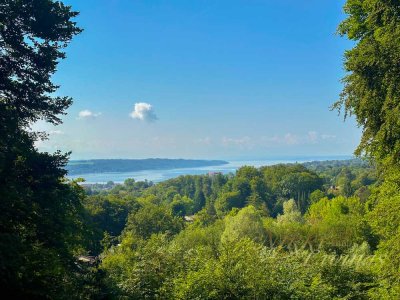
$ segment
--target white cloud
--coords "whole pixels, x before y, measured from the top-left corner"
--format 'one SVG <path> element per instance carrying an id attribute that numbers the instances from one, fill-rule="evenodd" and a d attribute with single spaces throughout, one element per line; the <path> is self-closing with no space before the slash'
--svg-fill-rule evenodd
<path id="1" fill-rule="evenodd" d="M 309 131 L 306 133 L 301 134 L 289 133 L 291 132 L 281 135 L 277 134 L 272 136 L 268 136 L 252 137 L 246 136 L 234 138 L 230 137 L 222 137 L 221 141 L 221 145 L 225 147 L 236 147 L 242 149 L 271 148 L 269 147 L 295 147 L 303 145 L 314 145 L 324 141 L 328 142 L 332 142 L 337 137 L 334 135 L 320 134 L 316 131 Z M 208 140 L 199 139 L 195 141 L 199 143 L 203 142 L 204 144 Z"/>
<path id="2" fill-rule="evenodd" d="M 221 141 L 223 146 L 227 147 L 228 146 L 237 146 L 241 148 L 245 148 L 248 149 L 253 147 L 254 146 L 251 138 L 247 136 L 245 136 L 243 137 L 237 138 L 223 137 Z"/>
<path id="3" fill-rule="evenodd" d="M 210 145 L 212 143 L 212 139 L 209 137 L 205 137 L 203 138 L 199 138 L 194 140 L 194 143 L 197 144 L 206 145 Z"/>
<path id="4" fill-rule="evenodd" d="M 151 104 L 141 102 L 139 103 L 135 103 L 134 108 L 134 109 L 130 114 L 131 117 L 142 121 L 152 122 L 157 120 L 158 119 Z"/>
<path id="5" fill-rule="evenodd" d="M 309 131 L 307 135 L 308 141 L 314 144 L 315 143 L 317 142 L 318 138 L 318 133 L 315 131 Z"/>
<path id="6" fill-rule="evenodd" d="M 336 135 L 326 134 L 322 134 L 321 137 L 323 140 L 329 140 L 336 139 Z"/>
<path id="7" fill-rule="evenodd" d="M 277 135 L 273 135 L 275 136 L 261 136 L 259 140 L 260 140 L 260 144 L 263 146 L 268 146 L 273 145 L 279 143 L 281 143 L 283 139 L 279 136 Z"/>
<path id="8" fill-rule="evenodd" d="M 101 112 L 95 113 L 91 111 L 86 109 L 87 110 L 84 110 L 80 111 L 78 115 L 78 119 L 84 119 L 95 118 L 101 115 L 102 114 Z"/>
<path id="9" fill-rule="evenodd" d="M 309 140 L 309 137 L 307 135 L 307 140 L 302 141 L 300 137 L 292 133 L 288 133 L 282 136 L 277 135 L 270 137 L 264 136 L 257 138 L 246 136 L 235 138 L 227 137 L 223 137 L 221 140 L 222 145 L 226 147 L 230 147 L 234 146 L 243 149 L 252 149 L 258 147 L 269 147 L 277 145 L 285 145 L 289 146 L 298 145 L 303 143 Z"/>
<path id="10" fill-rule="evenodd" d="M 284 136 L 283 140 L 285 144 L 290 145 L 295 145 L 299 143 L 299 139 L 298 136 L 295 135 L 290 133 L 288 133 Z"/>

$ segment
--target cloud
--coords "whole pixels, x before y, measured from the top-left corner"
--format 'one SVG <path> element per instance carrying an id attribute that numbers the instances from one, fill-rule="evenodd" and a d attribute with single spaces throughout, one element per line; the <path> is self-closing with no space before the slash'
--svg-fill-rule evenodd
<path id="1" fill-rule="evenodd" d="M 158 119 L 151 104 L 141 102 L 139 103 L 135 103 L 134 108 L 134 110 L 130 113 L 130 117 L 143 121 L 152 122 L 156 121 Z"/>
<path id="2" fill-rule="evenodd" d="M 226 147 L 230 147 L 234 146 L 243 149 L 252 149 L 258 147 L 269 147 L 277 145 L 284 145 L 291 146 L 298 145 L 302 143 L 302 141 L 300 137 L 292 133 L 288 133 L 282 136 L 277 135 L 270 137 L 265 136 L 252 138 L 253 137 L 246 136 L 235 138 L 227 137 L 223 137 L 221 140 L 222 145 Z"/>
<path id="3" fill-rule="evenodd" d="M 307 135 L 308 141 L 314 144 L 315 143 L 317 142 L 318 138 L 318 133 L 315 131 L 309 131 Z"/>
<path id="4" fill-rule="evenodd" d="M 324 134 L 320 134 L 316 131 L 308 131 L 307 133 L 299 134 L 292 133 L 280 134 L 282 135 L 277 134 L 272 136 L 266 136 L 254 137 L 246 136 L 234 138 L 230 137 L 222 137 L 221 141 L 221 145 L 225 147 L 235 147 L 243 149 L 268 148 L 278 146 L 290 147 L 294 147 L 308 145 L 314 145 L 323 142 L 327 143 L 332 142 L 336 139 L 335 135 Z M 202 138 L 195 141 L 198 142 L 203 142 Z M 208 140 L 204 140 L 205 143 Z"/>
<path id="5" fill-rule="evenodd" d="M 290 133 L 287 133 L 283 138 L 283 142 L 288 145 L 295 145 L 299 143 L 299 139 L 298 136 L 295 135 Z"/>
<path id="6" fill-rule="evenodd" d="M 86 109 L 87 110 L 84 110 L 80 111 L 78 115 L 78 119 L 86 119 L 95 118 L 101 115 L 102 114 L 101 112 L 95 113 L 91 111 Z"/>
<path id="7" fill-rule="evenodd" d="M 253 142 L 251 138 L 247 136 L 242 137 L 238 138 L 223 137 L 221 141 L 223 146 L 227 147 L 232 146 L 236 146 L 242 148 L 249 149 L 253 147 Z"/>
<path id="8" fill-rule="evenodd" d="M 209 137 L 205 137 L 203 138 L 199 138 L 194 140 L 194 143 L 197 144 L 206 145 L 210 145 L 212 143 L 212 139 Z"/>
<path id="9" fill-rule="evenodd" d="M 326 134 L 322 134 L 321 137 L 323 140 L 329 140 L 336 139 L 336 135 Z"/>

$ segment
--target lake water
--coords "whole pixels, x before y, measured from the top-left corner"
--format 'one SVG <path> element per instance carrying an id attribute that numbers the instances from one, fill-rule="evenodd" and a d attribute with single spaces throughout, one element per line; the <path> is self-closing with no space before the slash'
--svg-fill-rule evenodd
<path id="1" fill-rule="evenodd" d="M 116 183 L 121 183 L 128 178 L 132 178 L 138 181 L 148 180 L 156 183 L 183 175 L 199 175 L 206 174 L 210 172 L 220 172 L 224 174 L 235 173 L 237 169 L 245 165 L 250 166 L 258 167 L 272 165 L 282 163 L 293 163 L 297 162 L 299 163 L 311 161 L 315 161 L 348 159 L 352 157 L 342 157 L 297 158 L 274 160 L 273 159 L 263 160 L 231 161 L 227 164 L 219 166 L 214 166 L 191 168 L 170 169 L 160 170 L 149 170 L 130 172 L 119 172 L 97 173 L 82 174 L 70 176 L 67 178 L 74 179 L 81 177 L 85 179 L 85 183 L 91 184 L 96 183 L 105 183 L 109 181 L 112 181 Z"/>

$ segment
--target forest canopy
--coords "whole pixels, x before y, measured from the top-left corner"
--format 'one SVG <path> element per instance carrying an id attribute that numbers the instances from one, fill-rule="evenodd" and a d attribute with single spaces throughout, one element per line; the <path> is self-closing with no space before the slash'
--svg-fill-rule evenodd
<path id="1" fill-rule="evenodd" d="M 344 66 L 347 73 L 342 94 L 334 107 L 344 110 L 345 115 L 354 115 L 363 132 L 356 153 L 366 159 L 273 165 L 259 168 L 244 165 L 234 174 L 211 173 L 206 175 L 182 176 L 156 184 L 128 179 L 122 184 L 109 183 L 84 187 L 79 180 L 66 180 L 69 154 L 40 152 L 35 143 L 47 138 L 46 132 L 33 132 L 30 125 L 39 120 L 58 125 L 72 102 L 71 97 L 59 95 L 58 86 L 52 79 L 59 62 L 66 58 L 65 49 L 74 36 L 83 31 L 76 23 L 77 12 L 60 1 L 46 0 L 2 0 L 0 6 L 0 281 L 2 296 L 25 299 L 400 299 L 400 133 L 399 112 L 400 4 L 393 0 L 347 0 L 344 9 L 348 17 L 339 25 L 338 32 L 354 42 L 354 47 L 345 53 Z"/>

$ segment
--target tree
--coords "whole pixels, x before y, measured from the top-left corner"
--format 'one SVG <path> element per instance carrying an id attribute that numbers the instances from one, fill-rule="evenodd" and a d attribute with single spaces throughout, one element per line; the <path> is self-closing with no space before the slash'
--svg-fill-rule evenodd
<path id="1" fill-rule="evenodd" d="M 310 200 L 311 204 L 318 202 L 318 201 L 326 196 L 325 193 L 318 189 L 314 191 L 310 194 Z"/>
<path id="2" fill-rule="evenodd" d="M 290 198 L 290 200 L 283 202 L 283 215 L 278 215 L 276 219 L 276 225 L 265 223 L 276 237 L 276 241 L 280 245 L 290 249 L 294 247 L 304 247 L 306 246 L 305 242 L 309 239 L 309 235 L 308 228 L 304 223 L 303 217 L 301 213 L 294 200 Z"/>
<path id="3" fill-rule="evenodd" d="M 174 217 L 169 209 L 165 207 L 149 203 L 144 206 L 136 212 L 132 212 L 129 216 L 125 230 L 127 232 L 132 231 L 141 238 L 145 239 L 149 238 L 152 234 L 161 233 L 168 233 L 173 234 L 177 233 L 181 230 L 183 226 L 181 218 Z"/>
<path id="4" fill-rule="evenodd" d="M 361 141 L 357 149 L 356 154 L 366 153 L 380 160 L 386 160 L 400 162 L 400 125 L 398 118 L 400 111 L 400 90 L 398 84 L 400 77 L 400 66 L 398 62 L 400 57 L 400 25 L 399 21 L 400 11 L 398 1 L 383 0 L 348 0 L 343 8 L 349 16 L 339 25 L 338 32 L 357 43 L 352 49 L 345 52 L 344 68 L 349 73 L 343 78 L 344 88 L 339 101 L 334 104 L 334 108 L 344 109 L 345 116 L 354 114 L 358 123 L 363 129 Z"/>
<path id="5" fill-rule="evenodd" d="M 344 11 L 349 15 L 339 26 L 338 32 L 356 42 L 354 47 L 345 53 L 345 69 L 349 74 L 343 79 L 344 88 L 339 101 L 334 104 L 335 108 L 344 109 L 345 115 L 354 114 L 363 131 L 360 143 L 355 154 L 365 154 L 378 162 L 383 172 L 384 183 L 376 191 L 369 204 L 369 222 L 376 233 L 381 239 L 378 254 L 384 265 L 379 270 L 382 288 L 376 298 L 398 299 L 400 295 L 399 251 L 399 239 L 400 225 L 395 212 L 399 202 L 400 146 L 400 90 L 399 86 L 400 76 L 400 6 L 398 1 L 388 0 L 347 0 Z"/>
<path id="6" fill-rule="evenodd" d="M 119 247 L 112 248 L 112 251 L 107 252 L 102 261 L 101 269 L 107 272 L 107 277 L 105 283 L 112 292 L 112 298 L 121 299 L 167 299 L 170 298 L 162 294 L 165 292 L 162 288 L 165 280 L 173 273 L 174 268 L 178 262 L 174 260 L 168 248 L 168 240 L 165 234 L 156 234 L 147 240 L 135 239 L 129 235 L 125 236 Z"/>
<path id="7" fill-rule="evenodd" d="M 193 200 L 186 196 L 181 197 L 178 193 L 177 195 L 175 195 L 173 200 L 170 206 L 171 206 L 171 210 L 173 214 L 173 215 L 183 217 L 183 216 L 192 214 L 193 210 L 194 203 Z"/>
<path id="8" fill-rule="evenodd" d="M 58 115 L 63 113 L 72 102 L 71 98 L 51 95 L 57 90 L 58 86 L 51 82 L 51 76 L 56 70 L 58 60 L 65 58 L 65 54 L 62 50 L 72 38 L 81 31 L 72 20 L 78 13 L 70 10 L 71 8 L 58 1 L 44 0 L 33 1 L 25 0 L 19 1 L 7 0 L 0 6 L 1 31 L 0 47 L 2 51 L 0 55 L 1 109 L 10 113 L 10 117 L 17 121 L 19 129 L 39 119 L 43 119 L 54 124 L 60 124 L 61 120 Z"/>
<path id="9" fill-rule="evenodd" d="M 266 203 L 271 214 L 274 218 L 282 209 L 282 200 L 286 200 L 292 198 L 296 200 L 299 208 L 303 213 L 306 209 L 308 204 L 307 201 L 310 193 L 315 190 L 321 188 L 322 184 L 322 179 L 315 173 L 307 169 L 304 165 L 298 164 L 286 165 L 280 164 L 278 165 L 262 167 L 261 171 L 263 175 L 265 183 L 265 196 L 268 201 Z"/>
<path id="10" fill-rule="evenodd" d="M 196 212 L 200 211 L 205 205 L 206 203 L 206 198 L 204 195 L 203 191 L 200 188 L 199 190 L 196 186 L 196 191 L 194 195 L 194 206 L 193 211 Z"/>
<path id="11" fill-rule="evenodd" d="M 278 223 L 290 223 L 294 222 L 301 223 L 302 221 L 302 216 L 300 211 L 297 206 L 295 201 L 291 199 L 283 203 L 283 208 L 284 214 L 282 215 L 278 215 L 277 220 Z"/>
<path id="12" fill-rule="evenodd" d="M 374 189 L 370 198 L 367 204 L 370 208 L 367 218 L 373 231 L 380 239 L 377 252 L 382 263 L 378 265 L 378 272 L 381 276 L 381 286 L 379 298 L 398 299 L 400 296 L 400 217 L 399 213 L 400 205 L 400 196 L 399 192 L 400 184 L 400 172 L 397 170 L 391 170 L 390 173 L 386 173 L 385 180 L 383 184 L 379 187 Z"/>
<path id="13" fill-rule="evenodd" d="M 93 239 L 93 244 L 91 248 L 91 254 L 98 254 L 100 249 L 102 248 L 100 243 L 106 233 L 115 238 L 120 235 L 126 224 L 127 217 L 130 211 L 137 208 L 138 204 L 134 201 L 129 201 L 124 198 L 110 194 L 106 196 L 102 195 L 95 195 L 84 197 L 83 203 L 89 218 L 95 230 L 95 235 Z"/>
<path id="14" fill-rule="evenodd" d="M 78 290 L 74 284 L 76 270 L 72 254 L 82 251 L 83 231 L 83 209 L 81 203 L 84 191 L 76 184 L 67 184 L 62 177 L 67 173 L 63 168 L 67 162 L 67 156 L 58 152 L 54 154 L 39 153 L 33 144 L 36 140 L 45 138 L 45 133 L 33 133 L 28 131 L 29 125 L 40 119 L 55 124 L 61 123 L 60 117 L 72 102 L 71 98 L 54 96 L 57 86 L 51 80 L 59 60 L 65 58 L 64 48 L 74 36 L 81 31 L 73 20 L 78 13 L 58 1 L 44 0 L 4 0 L 0 6 L 0 195 L 0 264 L 2 271 L 0 282 L 3 293 L 12 293 L 14 297 L 47 298 L 74 296 Z"/>
<path id="15" fill-rule="evenodd" d="M 367 239 L 368 231 L 368 227 L 364 220 L 364 209 L 363 205 L 359 199 L 355 197 L 347 198 L 340 196 L 329 200 L 328 198 L 324 198 L 311 205 L 308 211 L 306 218 L 308 222 L 317 231 L 318 239 L 322 247 L 329 250 L 334 250 L 340 253 L 350 248 L 353 244 L 357 243 L 360 244 Z"/>
<path id="16" fill-rule="evenodd" d="M 219 196 L 215 202 L 215 208 L 218 214 L 222 215 L 230 211 L 233 207 L 239 208 L 243 207 L 245 204 L 245 199 L 243 199 L 238 191 L 233 191 L 235 192 L 227 192 L 223 193 Z"/>
<path id="17" fill-rule="evenodd" d="M 281 188 L 281 192 L 284 196 L 293 198 L 297 201 L 297 205 L 300 210 L 304 212 L 307 207 L 307 201 L 310 193 L 315 190 L 321 188 L 322 184 L 322 180 L 314 173 L 308 171 L 306 172 L 290 173 L 283 176 L 280 184 Z"/>
<path id="18" fill-rule="evenodd" d="M 225 219 L 225 230 L 221 237 L 221 242 L 225 243 L 238 241 L 245 238 L 248 238 L 256 242 L 263 243 L 266 238 L 266 234 L 260 214 L 253 206 L 247 206 L 239 211 L 236 216 L 227 216 Z"/>

